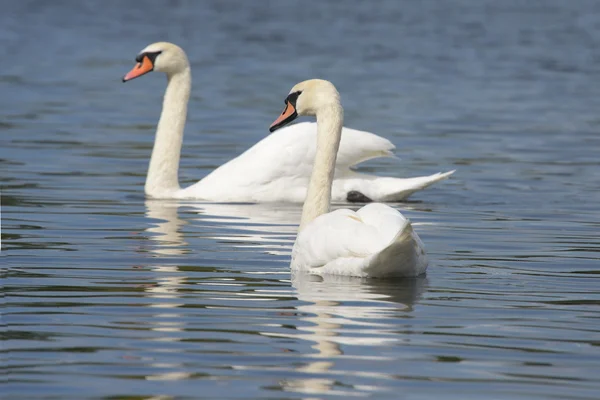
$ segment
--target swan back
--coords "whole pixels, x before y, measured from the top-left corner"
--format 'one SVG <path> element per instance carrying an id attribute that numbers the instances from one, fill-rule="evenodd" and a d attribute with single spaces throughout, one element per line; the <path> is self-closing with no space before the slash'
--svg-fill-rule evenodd
<path id="1" fill-rule="evenodd" d="M 409 220 L 396 210 L 386 205 L 378 203 L 372 203 L 355 212 L 348 209 L 340 209 L 320 216 L 310 223 L 298 235 L 293 249 L 291 265 L 292 270 L 303 271 L 318 275 L 342 275 L 362 277 L 413 277 L 425 273 L 428 263 L 423 244 L 411 225 Z"/>

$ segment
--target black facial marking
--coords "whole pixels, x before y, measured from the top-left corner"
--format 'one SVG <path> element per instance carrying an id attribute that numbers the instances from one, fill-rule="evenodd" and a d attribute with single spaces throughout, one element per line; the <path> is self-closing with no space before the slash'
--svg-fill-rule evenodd
<path id="1" fill-rule="evenodd" d="M 135 59 L 136 62 L 141 63 L 143 60 L 144 56 L 147 56 L 152 63 L 153 65 L 155 61 L 155 60 L 158 55 L 162 53 L 162 51 L 159 51 L 155 52 L 146 52 L 138 54 Z"/>
<path id="2" fill-rule="evenodd" d="M 298 98 L 298 97 L 302 92 L 303 91 L 299 91 L 291 93 L 287 96 L 287 97 L 284 102 L 286 105 L 288 102 L 291 103 L 295 108 L 296 106 L 296 102 Z"/>
<path id="3" fill-rule="evenodd" d="M 284 102 L 285 107 L 281 115 L 285 114 L 290 106 L 294 108 L 294 112 L 284 120 L 280 121 L 277 125 L 274 125 L 269 128 L 269 131 L 272 132 L 288 124 L 297 118 L 298 114 L 296 110 L 296 104 L 298 97 L 302 92 L 298 90 L 297 92 L 291 93 L 287 96 Z"/>
<path id="4" fill-rule="evenodd" d="M 347 194 L 347 200 L 348 202 L 357 203 L 369 203 L 373 201 L 373 200 L 362 193 L 358 191 L 349 191 Z"/>

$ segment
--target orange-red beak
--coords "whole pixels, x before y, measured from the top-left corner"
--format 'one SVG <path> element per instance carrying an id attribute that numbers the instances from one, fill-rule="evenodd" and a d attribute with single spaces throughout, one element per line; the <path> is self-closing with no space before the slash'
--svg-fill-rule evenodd
<path id="1" fill-rule="evenodd" d="M 270 132 L 273 132 L 278 129 L 286 125 L 298 117 L 298 115 L 294 106 L 290 101 L 286 100 L 286 104 L 285 108 L 282 113 L 271 125 L 269 129 Z"/>
<path id="2" fill-rule="evenodd" d="M 137 63 L 136 66 L 123 77 L 123 82 L 125 82 L 141 76 L 147 73 L 153 71 L 154 67 L 153 63 L 147 55 L 144 55 L 141 62 Z"/>

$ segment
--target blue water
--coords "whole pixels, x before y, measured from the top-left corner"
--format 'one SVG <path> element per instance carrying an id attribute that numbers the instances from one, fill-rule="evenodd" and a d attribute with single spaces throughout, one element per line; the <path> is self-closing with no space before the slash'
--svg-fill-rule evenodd
<path id="1" fill-rule="evenodd" d="M 2 344 L 2 399 L 326 399 L 358 397 L 384 399 L 597 399 L 600 392 L 600 59 L 600 1 L 446 1 L 168 1 L 138 2 L 74 1 L 6 1 L 0 14 L 0 45 L 5 50 L 0 75 L 0 161 L 2 168 L 2 257 L 4 297 Z M 166 79 L 155 73 L 123 85 L 120 78 L 133 66 L 137 52 L 158 39 L 175 42 L 187 51 L 193 70 L 193 87 L 180 173 L 183 186 L 194 182 L 264 137 L 290 88 L 298 81 L 319 76 L 334 82 L 343 96 L 347 126 L 381 134 L 397 145 L 399 160 L 388 159 L 366 163 L 359 170 L 406 177 L 457 169 L 455 176 L 395 206 L 412 219 L 429 252 L 430 266 L 426 278 L 404 281 L 293 278 L 289 274 L 289 255 L 300 213 L 298 204 L 234 205 L 145 200 L 143 185 Z"/>

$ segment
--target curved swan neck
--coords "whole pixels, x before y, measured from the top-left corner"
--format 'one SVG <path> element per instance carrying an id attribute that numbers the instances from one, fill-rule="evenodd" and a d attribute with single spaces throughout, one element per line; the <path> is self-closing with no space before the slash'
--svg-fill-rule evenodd
<path id="1" fill-rule="evenodd" d="M 332 186 L 334 176 L 336 159 L 341 137 L 341 133 L 343 125 L 343 109 L 339 103 L 320 109 L 317 113 L 317 145 L 314 164 L 303 209 L 299 232 L 309 223 L 319 216 L 328 212 L 330 207 Z"/>
<path id="2" fill-rule="evenodd" d="M 163 109 L 157 127 L 155 141 L 150 161 L 145 187 L 145 194 L 157 198 L 168 197 L 180 189 L 178 178 L 178 171 L 189 97 L 191 88 L 191 72 L 189 66 L 183 70 L 172 75 L 168 75 L 168 82 L 163 101 Z"/>

